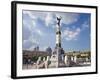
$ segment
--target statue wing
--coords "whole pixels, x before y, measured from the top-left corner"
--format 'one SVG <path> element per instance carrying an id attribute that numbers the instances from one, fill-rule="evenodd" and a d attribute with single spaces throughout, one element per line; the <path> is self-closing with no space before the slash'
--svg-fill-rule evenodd
<path id="1" fill-rule="evenodd" d="M 58 20 L 59 20 L 58 16 L 57 19 Z"/>

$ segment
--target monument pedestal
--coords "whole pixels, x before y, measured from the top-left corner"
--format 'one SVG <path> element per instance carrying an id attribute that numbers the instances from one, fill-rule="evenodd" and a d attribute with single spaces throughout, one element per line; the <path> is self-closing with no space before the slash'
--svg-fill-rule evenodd
<path id="1" fill-rule="evenodd" d="M 58 67 L 58 56 L 56 54 L 52 54 L 51 59 L 50 58 L 51 64 L 48 66 L 52 68 Z"/>
<path id="2" fill-rule="evenodd" d="M 63 59 L 64 59 L 62 54 L 61 53 L 61 48 L 57 48 L 55 54 L 52 54 L 51 59 L 50 58 L 51 64 L 48 66 L 51 67 L 58 67 L 56 68 L 61 67 L 65 67 L 65 64 Z"/>

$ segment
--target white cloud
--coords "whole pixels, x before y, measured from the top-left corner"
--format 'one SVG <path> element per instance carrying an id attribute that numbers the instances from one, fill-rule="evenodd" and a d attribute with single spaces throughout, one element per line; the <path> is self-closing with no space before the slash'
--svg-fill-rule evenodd
<path id="1" fill-rule="evenodd" d="M 55 17 L 55 14 L 51 13 L 48 12 L 46 15 L 45 19 L 45 23 L 46 27 L 49 27 L 49 25 L 54 25 L 56 20 L 54 17 Z"/>
<path id="2" fill-rule="evenodd" d="M 51 24 L 55 25 L 57 21 L 56 18 L 56 17 L 60 17 L 61 16 L 62 17 L 61 24 L 63 23 L 68 25 L 73 23 L 77 21 L 79 16 L 79 14 L 75 13 L 77 14 L 73 13 L 69 14 L 71 13 L 59 13 L 53 12 L 55 13 L 49 12 L 44 15 L 46 15 L 45 19 L 45 23 L 48 28 L 50 24 Z M 50 26 L 53 28 L 55 27 Z"/>
<path id="3" fill-rule="evenodd" d="M 33 25 L 34 25 L 34 21 L 38 20 L 36 19 L 41 19 L 43 22 L 44 20 L 44 22 L 46 26 L 46 27 L 50 27 L 54 28 L 53 24 L 54 25 L 55 25 L 57 21 L 56 22 L 56 17 L 62 16 L 60 17 L 62 17 L 61 24 L 63 23 L 69 25 L 67 24 L 71 24 L 77 21 L 79 16 L 79 14 L 75 13 L 63 13 L 49 12 L 43 12 L 29 11 L 23 11 L 23 14 L 27 14 L 33 21 Z"/>
<path id="4" fill-rule="evenodd" d="M 27 49 L 27 50 L 33 47 L 34 45 L 34 47 L 38 45 L 39 44 L 38 41 L 39 40 L 37 40 L 32 36 L 30 36 L 27 40 L 23 40 L 23 49 Z"/>
<path id="5" fill-rule="evenodd" d="M 28 39 L 23 41 L 23 43 L 31 42 L 32 44 L 36 43 L 34 44 L 38 44 L 38 43 L 36 39 L 33 38 L 35 37 L 31 37 Z"/>
<path id="6" fill-rule="evenodd" d="M 32 29 L 33 31 L 36 26 L 36 24 L 34 20 L 24 20 L 23 18 L 23 27 L 27 27 L 31 32 Z"/>
<path id="7" fill-rule="evenodd" d="M 33 14 L 32 12 L 28 11 L 23 11 L 23 17 L 24 15 L 23 20 L 23 37 L 24 37 L 26 38 L 23 38 L 23 49 L 32 49 L 39 44 L 39 40 L 38 42 L 40 36 L 43 36 L 44 34 L 45 33 L 41 30 L 40 29 L 36 24 L 38 24 L 36 22 L 39 17 L 39 16 Z M 27 13 L 28 16 L 26 16 Z M 27 35 L 29 37 L 26 37 Z M 43 18 L 42 17 L 42 19 L 43 19 Z M 35 34 L 37 35 L 34 35 Z"/>
<path id="8" fill-rule="evenodd" d="M 45 12 L 41 12 L 37 11 L 39 12 L 35 11 L 31 11 L 27 10 L 29 11 L 23 11 L 23 14 L 27 14 L 32 20 L 35 20 L 39 18 L 39 19 L 44 20 L 45 20 L 46 14 Z"/>
<path id="9" fill-rule="evenodd" d="M 78 19 L 79 14 L 75 13 L 59 13 L 53 12 L 55 13 L 49 12 L 43 12 L 29 11 L 23 11 L 23 14 L 27 14 L 31 19 L 35 20 L 39 18 L 40 19 L 44 21 L 46 26 L 48 27 L 50 24 L 56 24 L 56 17 L 57 17 L 61 16 L 62 18 L 61 23 L 68 24 L 66 25 L 71 24 L 77 21 Z"/>
<path id="10" fill-rule="evenodd" d="M 29 19 L 23 19 L 23 23 L 25 26 L 23 27 L 28 27 L 28 28 L 32 34 L 35 33 L 41 36 L 45 35 L 44 34 L 44 32 L 40 30 L 36 24 L 37 18 L 40 18 L 41 15 L 41 19 L 45 19 L 43 18 L 43 14 L 36 14 L 36 12 L 34 13 L 31 11 L 23 11 L 23 15 L 28 14 L 29 16 L 28 15 Z"/>
<path id="11" fill-rule="evenodd" d="M 27 14 L 31 19 L 36 19 L 36 18 L 32 13 L 31 11 L 23 11 L 23 14 Z"/>
<path id="12" fill-rule="evenodd" d="M 52 21 L 52 15 L 49 13 L 48 13 L 45 19 L 45 22 L 46 26 L 50 26 L 49 25 Z"/>
<path id="13" fill-rule="evenodd" d="M 82 26 L 82 29 L 89 28 L 90 26 L 88 21 L 86 21 L 82 24 L 81 28 Z"/>
<path id="14" fill-rule="evenodd" d="M 74 29 L 76 30 L 70 30 L 68 27 L 67 29 L 63 31 L 62 36 L 62 37 L 68 41 L 71 40 L 77 40 L 77 38 L 80 33 L 81 29 L 79 28 Z"/>
<path id="15" fill-rule="evenodd" d="M 38 35 L 43 36 L 45 34 L 39 29 L 35 29 L 35 31 Z"/>
<path id="16" fill-rule="evenodd" d="M 68 24 L 66 25 L 71 24 L 77 21 L 79 16 L 79 14 L 75 13 L 56 13 L 56 16 L 59 16 L 57 17 L 61 16 L 62 18 L 61 23 Z"/>

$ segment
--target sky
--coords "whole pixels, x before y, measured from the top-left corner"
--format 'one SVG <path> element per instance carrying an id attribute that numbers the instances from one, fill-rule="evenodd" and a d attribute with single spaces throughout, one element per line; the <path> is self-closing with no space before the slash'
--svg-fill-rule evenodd
<path id="1" fill-rule="evenodd" d="M 23 19 L 22 26 L 23 24 L 22 29 L 22 46 L 23 50 L 32 50 L 35 48 L 33 47 L 39 46 L 39 48 L 41 51 L 45 51 L 47 47 L 51 47 L 53 51 L 56 45 L 56 28 L 57 22 L 56 17 L 60 17 L 60 16 L 62 17 L 61 22 L 61 44 L 62 48 L 66 51 L 73 51 L 90 50 L 90 36 L 91 32 L 90 31 L 91 27 L 90 22 L 91 18 L 91 14 L 87 13 L 79 13 L 63 12 L 53 12 L 39 11 L 35 11 L 23 10 L 22 15 L 22 21 Z"/>

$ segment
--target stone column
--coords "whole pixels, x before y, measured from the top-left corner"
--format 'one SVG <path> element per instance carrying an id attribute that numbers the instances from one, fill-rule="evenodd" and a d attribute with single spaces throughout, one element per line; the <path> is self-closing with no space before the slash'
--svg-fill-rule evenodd
<path id="1" fill-rule="evenodd" d="M 41 62 L 41 57 L 39 57 L 36 64 L 37 66 L 37 70 L 39 68 L 40 60 Z"/>
<path id="2" fill-rule="evenodd" d="M 88 59 L 86 56 L 86 61 L 87 63 Z"/>
<path id="3" fill-rule="evenodd" d="M 47 61 L 49 61 L 49 56 L 47 56 Z"/>
<path id="4" fill-rule="evenodd" d="M 65 61 L 64 59 L 66 65 L 68 60 L 67 54 L 65 57 Z"/>
<path id="5" fill-rule="evenodd" d="M 74 59 L 75 64 L 77 61 L 77 56 L 75 54 Z"/>
<path id="6" fill-rule="evenodd" d="M 45 57 L 43 57 L 43 61 L 47 60 L 45 58 Z"/>
<path id="7" fill-rule="evenodd" d="M 72 55 L 71 57 L 71 61 L 75 60 L 74 59 Z"/>

